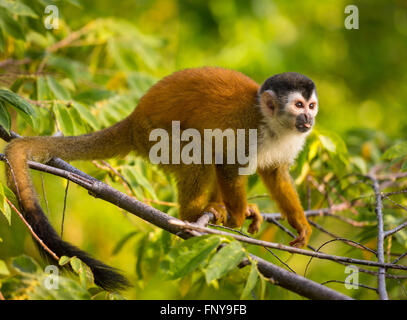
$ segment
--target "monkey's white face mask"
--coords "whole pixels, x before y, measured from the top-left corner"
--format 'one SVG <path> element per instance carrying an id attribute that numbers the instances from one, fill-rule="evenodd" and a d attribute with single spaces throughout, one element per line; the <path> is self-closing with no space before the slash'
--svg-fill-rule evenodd
<path id="1" fill-rule="evenodd" d="M 302 93 L 298 91 L 290 92 L 284 97 L 278 97 L 273 90 L 267 90 L 260 96 L 260 106 L 265 122 L 269 125 L 270 129 L 277 134 L 281 131 L 293 131 L 300 133 L 309 133 L 311 130 L 315 122 L 315 118 L 318 112 L 318 99 L 315 91 L 314 90 L 308 99 L 305 98 Z"/>
<path id="2" fill-rule="evenodd" d="M 286 97 L 277 98 L 272 90 L 266 90 L 260 98 L 260 106 L 264 119 L 264 124 L 260 131 L 260 137 L 258 145 L 258 166 L 264 167 L 280 165 L 284 163 L 291 164 L 295 159 L 303 147 L 305 140 L 315 123 L 315 117 L 318 111 L 318 99 L 315 90 L 307 100 L 301 93 L 297 91 L 289 93 Z"/>

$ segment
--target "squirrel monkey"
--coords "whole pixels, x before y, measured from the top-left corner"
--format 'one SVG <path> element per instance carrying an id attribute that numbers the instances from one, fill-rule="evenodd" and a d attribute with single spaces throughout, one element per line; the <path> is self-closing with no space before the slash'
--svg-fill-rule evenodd
<path id="1" fill-rule="evenodd" d="M 77 256 L 89 266 L 95 275 L 95 283 L 108 290 L 124 288 L 129 282 L 114 269 L 91 257 L 86 253 L 61 239 L 52 227 L 40 206 L 31 182 L 27 161 L 48 162 L 53 156 L 69 161 L 99 159 L 125 155 L 131 151 L 148 159 L 153 142 L 149 140 L 152 129 L 160 128 L 170 132 L 172 121 L 179 121 L 181 130 L 193 127 L 201 133 L 206 129 L 257 129 L 257 172 L 291 226 L 297 230 L 299 236 L 290 244 L 299 247 L 307 244 L 311 231 L 289 173 L 289 167 L 301 149 L 313 125 L 318 109 L 316 89 L 312 80 L 298 73 L 283 73 L 270 77 L 260 86 L 250 78 L 236 71 L 215 67 L 204 67 L 178 71 L 156 83 L 140 100 L 136 109 L 125 119 L 109 128 L 89 134 L 66 137 L 29 137 L 13 140 L 4 150 L 9 164 L 6 168 L 8 184 L 17 195 L 24 215 L 36 234 L 57 255 Z M 183 164 L 162 164 L 163 169 L 176 176 L 181 220 L 196 221 L 203 212 L 213 212 L 217 222 L 232 227 L 241 227 L 247 217 L 253 218 L 248 230 L 253 233 L 259 229 L 262 219 L 257 206 L 246 203 L 246 176 L 238 173 L 238 164 Z"/>

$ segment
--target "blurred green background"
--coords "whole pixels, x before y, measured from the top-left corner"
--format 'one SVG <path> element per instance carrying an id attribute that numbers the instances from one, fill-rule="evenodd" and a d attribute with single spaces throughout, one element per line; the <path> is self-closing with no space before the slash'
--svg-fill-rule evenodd
<path id="1" fill-rule="evenodd" d="M 208 65 L 236 69 L 248 75 L 260 83 L 273 74 L 289 71 L 301 72 L 313 79 L 317 86 L 320 108 L 314 141 L 318 141 L 318 133 L 326 132 L 339 145 L 346 144 L 337 166 L 321 156 L 322 163 L 309 156 L 309 148 L 305 148 L 301 164 L 294 167 L 293 173 L 305 205 L 304 162 L 309 162 L 307 172 L 320 177 L 332 171 L 339 174 L 357 169 L 363 171 L 380 160 L 381 152 L 407 137 L 407 2 L 403 0 L 320 1 L 224 0 L 150 0 L 94 1 L 88 0 L 56 1 L 18 1 L 31 8 L 33 14 L 21 12 L 14 14 L 0 4 L 0 60 L 31 58 L 30 62 L 21 66 L 0 68 L 0 85 L 36 101 L 59 100 L 51 104 L 35 105 L 37 116 L 32 127 L 10 109 L 13 130 L 24 135 L 50 135 L 59 130 L 66 134 L 80 134 L 108 126 L 129 114 L 142 94 L 158 79 L 180 69 Z M 136 286 L 122 294 L 129 299 L 164 299 L 239 298 L 248 270 L 235 270 L 216 284 L 206 285 L 198 272 L 178 280 L 163 280 L 159 270 L 160 262 L 176 239 L 102 201 L 92 198 L 81 188 L 71 185 L 69 189 L 64 231 L 64 237 L 100 259 L 123 270 Z M 108 161 L 130 180 L 137 197 L 175 202 L 176 198 L 172 180 L 143 161 L 130 156 L 123 160 Z M 41 261 L 25 228 L 13 214 L 11 228 L 0 214 L 0 259 L 6 259 L 25 252 Z M 43 174 L 51 222 L 59 230 L 63 206 L 65 181 Z M 306 276 L 318 282 L 346 277 L 343 266 L 324 261 L 313 261 Z M 122 191 L 126 191 L 117 177 L 111 178 L 108 172 L 91 163 L 75 162 L 82 170 L 108 182 Z M 61 18 L 57 30 L 46 30 L 43 25 L 44 6 L 56 3 Z M 350 238 L 360 237 L 360 232 L 336 220 L 320 220 L 322 224 L 335 233 Z M 348 30 L 344 27 L 345 7 L 351 3 L 359 8 L 359 30 Z M 329 253 L 374 259 L 371 255 L 338 244 L 329 246 Z M 264 227 L 260 237 L 266 240 L 288 243 L 291 239 L 274 227 Z M 301 275 L 308 259 L 282 252 L 278 255 Z M 265 297 L 273 299 L 292 299 L 300 297 L 268 283 Z M 348 290 L 339 284 L 329 284 L 333 288 L 357 298 L 375 298 L 377 294 L 368 290 Z M 250 179 L 249 195 L 266 193 L 256 176 Z M 258 202 L 263 212 L 273 212 L 277 210 L 270 200 L 261 198 Z M 316 231 L 310 243 L 316 247 L 330 237 Z M 277 261 L 262 248 L 250 248 L 251 252 L 258 254 L 279 265 Z M 398 298 L 403 297 L 399 283 L 389 284 L 391 294 Z M 117 254 L 111 254 L 119 241 L 128 234 L 129 239 Z M 39 173 L 34 173 L 36 186 L 45 209 Z M 176 216 L 176 207 L 155 204 L 157 208 Z M 374 286 L 377 279 L 361 273 L 361 282 Z M 64 112 L 62 101 L 77 101 L 75 107 Z M 68 44 L 55 48 L 54 44 L 73 35 Z M 318 196 L 313 195 L 313 206 L 323 205 Z M 363 242 L 375 246 L 373 236 Z M 402 241 L 395 251 L 402 252 L 405 247 Z M 326 152 L 322 142 L 317 154 Z"/>

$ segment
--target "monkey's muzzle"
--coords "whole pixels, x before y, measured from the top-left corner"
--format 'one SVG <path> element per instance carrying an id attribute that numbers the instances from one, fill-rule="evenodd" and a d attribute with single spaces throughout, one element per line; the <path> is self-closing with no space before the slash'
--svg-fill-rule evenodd
<path id="1" fill-rule="evenodd" d="M 299 115 L 298 115 L 296 119 L 295 127 L 296 127 L 298 131 L 302 132 L 306 132 L 310 130 L 312 128 L 313 124 L 313 117 L 303 113 Z"/>

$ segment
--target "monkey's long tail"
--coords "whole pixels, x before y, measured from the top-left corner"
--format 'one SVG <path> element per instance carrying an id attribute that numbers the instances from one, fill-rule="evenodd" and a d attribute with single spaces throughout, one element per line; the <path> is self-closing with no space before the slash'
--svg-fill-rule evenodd
<path id="1" fill-rule="evenodd" d="M 30 137 L 13 140 L 6 148 L 5 153 L 9 164 L 5 166 L 9 186 L 17 195 L 25 218 L 39 238 L 59 257 L 64 256 L 76 256 L 89 266 L 94 275 L 95 283 L 105 289 L 110 291 L 123 289 L 129 286 L 128 280 L 116 270 L 91 257 L 90 255 L 67 242 L 63 241 L 52 226 L 41 208 L 31 181 L 27 161 L 32 160 L 44 163 L 53 157 L 57 157 L 67 160 L 93 159 L 108 158 L 130 152 L 132 148 L 131 128 L 126 117 L 126 119 L 109 128 L 89 134 L 75 137 Z"/>

